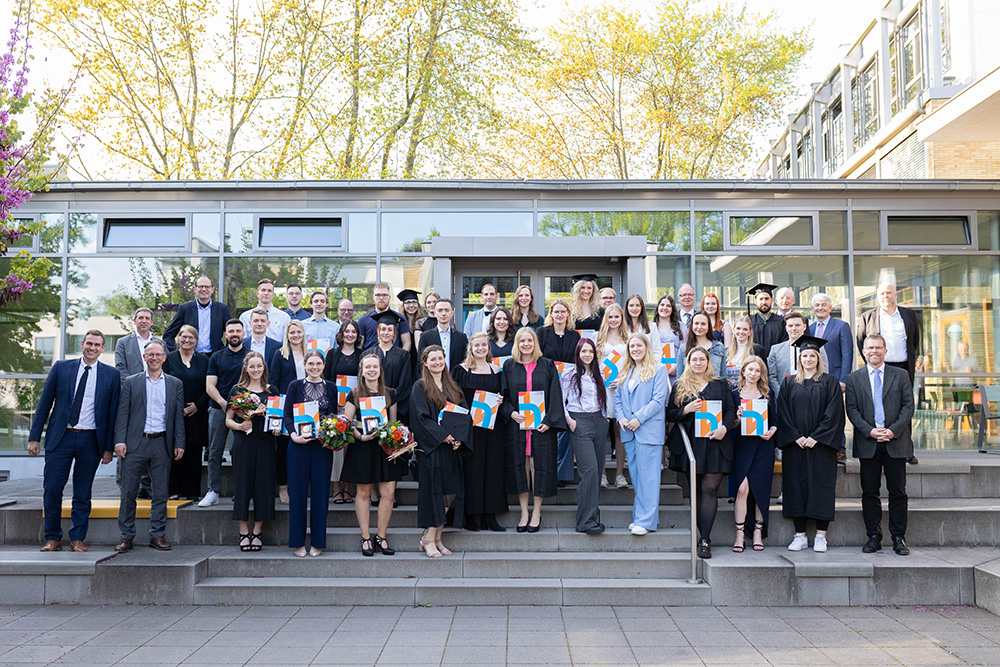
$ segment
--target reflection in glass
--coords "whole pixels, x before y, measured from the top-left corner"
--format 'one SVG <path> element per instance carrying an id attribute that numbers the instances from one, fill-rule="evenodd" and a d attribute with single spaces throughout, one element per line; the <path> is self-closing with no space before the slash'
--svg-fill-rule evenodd
<path id="1" fill-rule="evenodd" d="M 876 211 L 860 211 L 856 210 L 852 212 L 853 240 L 855 250 L 878 250 L 880 246 L 879 223 L 879 213 Z"/>
<path id="2" fill-rule="evenodd" d="M 731 245 L 754 246 L 776 246 L 813 245 L 812 225 L 812 218 L 808 216 L 731 216 L 729 220 Z"/>
<path id="3" fill-rule="evenodd" d="M 225 218 L 225 239 L 224 248 L 226 252 L 251 252 L 253 248 L 253 215 L 249 213 L 226 213 Z"/>
<path id="4" fill-rule="evenodd" d="M 26 234 L 14 240 L 8 242 L 4 241 L 9 248 L 23 248 L 32 249 L 34 242 L 34 233 L 26 233 Z M 13 220 L 13 227 L 30 230 L 34 228 L 34 219 L 30 218 L 19 218 L 15 217 Z"/>
<path id="5" fill-rule="evenodd" d="M 657 257 L 655 261 L 655 270 L 656 274 L 655 293 L 646 301 L 653 301 L 653 306 L 663 295 L 670 295 L 675 297 L 681 285 L 691 281 L 691 273 L 690 260 L 686 257 Z"/>
<path id="6" fill-rule="evenodd" d="M 968 245 L 971 241 L 968 219 L 966 216 L 906 216 L 890 215 L 886 220 L 888 244 L 892 246 L 911 245 Z"/>
<path id="7" fill-rule="evenodd" d="M 220 219 L 220 215 L 215 213 L 193 213 L 192 218 L 192 252 L 219 252 Z"/>
<path id="8" fill-rule="evenodd" d="M 918 375 L 915 388 L 917 402 L 912 424 L 915 444 L 921 449 L 943 450 L 948 449 L 976 449 L 981 408 L 976 386 L 997 384 L 997 379 L 976 375 L 955 378 L 945 377 L 922 377 Z M 988 428 L 987 447 L 995 450 L 1000 443 L 995 428 Z"/>
<path id="9" fill-rule="evenodd" d="M 695 251 L 723 251 L 723 222 L 724 216 L 721 211 L 708 212 L 696 211 L 694 215 L 695 227 Z"/>
<path id="10" fill-rule="evenodd" d="M 0 451 L 25 451 L 27 447 L 32 417 L 44 384 L 44 379 L 27 379 L 1 378 L 0 383 Z"/>
<path id="11" fill-rule="evenodd" d="M 433 275 L 433 259 L 429 257 L 397 257 L 383 259 L 380 272 L 380 281 L 390 283 L 392 297 L 390 307 L 398 311 L 402 306 L 395 296 L 398 292 L 404 289 L 413 289 L 421 294 L 421 305 L 423 301 L 423 296 L 432 291 Z M 356 303 L 356 315 L 367 311 L 359 310 Z M 367 309 L 374 307 L 370 304 Z"/>
<path id="12" fill-rule="evenodd" d="M 63 248 L 64 228 L 64 216 L 60 213 L 45 213 L 40 216 L 43 226 L 40 233 L 39 250 L 42 253 L 53 253 L 62 252 Z"/>
<path id="13" fill-rule="evenodd" d="M 342 245 L 342 218 L 308 218 L 298 219 L 292 218 L 260 217 L 258 221 L 259 229 L 258 247 L 338 247 Z"/>
<path id="14" fill-rule="evenodd" d="M 426 245 L 433 236 L 470 236 L 483 237 L 516 236 L 532 236 L 533 215 L 530 211 L 518 212 L 487 212 L 462 213 L 446 212 L 432 212 L 382 213 L 382 252 L 426 252 L 430 250 Z"/>
<path id="15" fill-rule="evenodd" d="M 348 236 L 348 251 L 352 253 L 366 253 L 375 254 L 377 250 L 377 217 L 375 213 L 351 213 L 349 217 Z"/>
<path id="16" fill-rule="evenodd" d="M 45 276 L 33 280 L 34 287 L 25 293 L 22 299 L 8 304 L 0 312 L 0 373 L 45 373 L 51 365 L 52 355 L 58 353 L 54 343 L 60 337 L 61 285 L 61 261 L 57 258 Z M 12 258 L 0 258 L 0 275 L 7 275 L 10 271 Z M 51 351 L 49 343 L 38 343 L 43 338 L 52 340 Z"/>
<path id="17" fill-rule="evenodd" d="M 77 253 L 96 252 L 97 246 L 97 215 L 92 213 L 70 213 L 69 217 L 70 221 L 70 251 Z"/>
<path id="18" fill-rule="evenodd" d="M 157 219 L 139 218 L 117 218 L 105 217 L 103 221 L 103 248 L 157 248 L 184 249 L 186 243 L 184 218 Z"/>
<path id="19" fill-rule="evenodd" d="M 487 275 L 462 275 L 462 287 L 461 318 L 456 316 L 456 321 L 463 322 L 469 313 L 484 307 L 481 294 L 483 286 L 487 283 L 492 284 L 497 289 L 498 297 L 497 304 L 508 308 L 512 306 L 514 293 L 520 285 L 516 274 L 498 274 L 494 273 Z M 523 276 L 521 282 L 530 286 L 530 276 Z"/>
<path id="20" fill-rule="evenodd" d="M 690 215 L 688 211 L 649 212 L 643 211 L 611 212 L 600 211 L 596 212 L 553 212 L 542 215 L 539 224 L 539 236 L 645 236 L 647 241 L 658 246 L 653 250 L 666 251 L 684 251 L 690 249 Z"/>
<path id="21" fill-rule="evenodd" d="M 846 211 L 821 211 L 819 214 L 819 226 L 820 246 L 821 250 L 829 251 L 834 250 L 847 250 L 846 240 L 847 234 L 846 215 Z"/>
<path id="22" fill-rule="evenodd" d="M 565 273 L 560 275 L 544 275 L 544 312 L 538 309 L 539 305 L 537 301 L 538 297 L 536 293 L 536 310 L 541 314 L 547 314 L 549 308 L 555 299 L 563 299 L 571 302 L 574 281 L 571 275 Z M 597 290 L 607 287 L 613 287 L 613 276 L 609 274 L 603 274 L 597 273 Z"/>
<path id="23" fill-rule="evenodd" d="M 989 250 L 1000 251 L 1000 211 L 979 211 L 977 215 L 979 250 Z"/>

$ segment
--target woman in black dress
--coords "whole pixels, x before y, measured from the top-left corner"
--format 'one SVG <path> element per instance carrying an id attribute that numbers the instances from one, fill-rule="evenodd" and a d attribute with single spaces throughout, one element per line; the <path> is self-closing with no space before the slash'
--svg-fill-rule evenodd
<path id="1" fill-rule="evenodd" d="M 795 535 L 787 549 L 798 552 L 809 546 L 806 534 L 807 519 L 815 519 L 817 528 L 813 551 L 825 552 L 827 548 L 826 533 L 830 522 L 834 519 L 837 466 L 837 453 L 843 450 L 843 435 L 845 424 L 845 410 L 839 380 L 824 371 L 819 351 L 826 340 L 804 335 L 792 344 L 800 349 L 798 374 L 783 379 L 777 400 L 778 436 L 776 446 L 783 450 L 782 464 L 783 515 L 794 519 Z"/>
<path id="2" fill-rule="evenodd" d="M 284 341 L 282 347 L 275 351 L 268 365 L 269 376 L 279 395 L 286 394 L 288 385 L 294 380 L 305 378 L 304 355 L 306 351 L 306 336 L 304 327 L 301 321 L 291 320 L 286 327 Z M 280 502 L 286 505 L 289 501 L 287 485 L 287 457 L 288 435 L 279 435 L 277 441 L 277 480 Z"/>
<path id="3" fill-rule="evenodd" d="M 605 310 L 600 306 L 600 299 L 596 285 L 597 276 L 592 274 L 574 275 L 574 283 L 571 294 L 571 312 L 574 322 L 574 329 L 578 331 L 589 330 L 596 331 L 600 329 Z"/>
<path id="4" fill-rule="evenodd" d="M 558 373 L 552 361 L 543 356 L 535 331 L 526 326 L 515 333 L 513 358 L 505 363 L 501 378 L 501 393 L 503 397 L 500 414 L 506 421 L 504 434 L 507 492 L 518 495 L 521 514 L 517 532 L 538 532 L 540 528 L 542 498 L 555 496 L 557 491 L 557 478 L 556 471 L 557 453 L 556 432 L 567 428 L 564 416 L 563 400 Z M 543 391 L 545 407 L 544 415 L 538 428 L 533 430 L 522 430 L 521 425 L 525 420 L 525 414 L 520 411 L 519 392 Z M 528 500 L 533 495 L 533 506 L 529 521 Z"/>
<path id="5" fill-rule="evenodd" d="M 764 549 L 763 540 L 767 535 L 769 515 L 769 505 L 774 468 L 774 443 L 771 439 L 777 430 L 775 423 L 776 408 L 774 400 L 769 391 L 767 370 L 764 360 L 757 356 L 749 356 L 743 363 L 739 371 L 739 385 L 733 392 L 734 403 L 737 407 L 737 417 L 742 418 L 744 414 L 743 400 L 762 399 L 767 401 L 769 429 L 761 436 L 742 435 L 742 429 L 735 429 L 733 433 L 734 446 L 733 481 L 730 486 L 736 488 L 734 512 L 736 532 L 733 552 L 742 553 L 745 547 L 745 528 L 749 498 L 753 498 L 755 509 L 755 517 L 752 541 L 753 549 L 760 552 Z"/>
<path id="6" fill-rule="evenodd" d="M 666 419 L 678 425 L 668 435 L 671 469 L 687 473 L 689 465 L 681 433 L 682 428 L 688 433 L 695 457 L 696 467 L 697 520 L 700 537 L 697 549 L 700 558 L 711 558 L 711 543 L 710 536 L 718 508 L 718 488 L 724 475 L 732 472 L 733 447 L 730 432 L 736 425 L 736 411 L 731 391 L 726 380 L 716 378 L 706 349 L 693 346 L 687 353 L 685 369 L 673 387 L 666 408 Z M 706 437 L 695 437 L 695 414 L 706 400 L 722 401 L 722 418 L 717 427 Z"/>
<path id="7" fill-rule="evenodd" d="M 549 309 L 544 326 L 538 329 L 538 339 L 542 355 L 551 361 L 558 361 L 566 363 L 574 363 L 576 348 L 582 335 L 574 329 L 574 322 L 569 304 L 564 299 L 556 299 Z M 574 461 L 568 431 L 562 430 L 557 435 L 557 483 L 561 487 L 574 480 Z"/>
<path id="8" fill-rule="evenodd" d="M 401 303 L 401 313 L 410 330 L 406 333 L 400 335 L 400 341 L 410 340 L 410 373 L 412 378 L 417 364 L 418 330 L 418 321 L 424 317 L 419 301 L 419 292 L 411 289 L 404 289 L 398 293 L 397 297 Z"/>
<path id="9" fill-rule="evenodd" d="M 478 531 L 482 528 L 504 533 L 505 529 L 496 521 L 496 514 L 508 511 L 504 479 L 505 471 L 504 461 L 503 422 L 498 413 L 493 429 L 474 427 L 472 454 L 463 461 L 465 486 L 464 506 L 465 514 L 465 528 L 471 531 Z M 474 333 L 469 343 L 466 357 L 463 363 L 452 370 L 455 381 L 464 392 L 467 405 L 472 406 L 476 392 L 480 390 L 499 394 L 501 390 L 501 373 L 491 364 L 490 343 L 487 333 Z M 493 317 L 494 323 L 500 312 L 496 312 Z"/>
<path id="10" fill-rule="evenodd" d="M 413 386 L 411 396 L 411 427 L 419 445 L 418 464 L 418 526 L 425 529 L 420 540 L 420 548 L 428 557 L 437 558 L 453 554 L 442 542 L 442 534 L 448 510 L 454 507 L 456 525 L 464 518 L 463 497 L 463 475 L 460 457 L 468 454 L 472 436 L 471 418 L 468 414 L 448 413 L 439 420 L 439 415 L 449 402 L 468 409 L 463 394 L 447 371 L 443 349 L 436 345 L 428 345 L 421 354 L 421 378 Z"/>
<path id="11" fill-rule="evenodd" d="M 265 417 L 263 413 L 244 421 L 231 407 L 226 410 L 226 426 L 233 431 L 232 449 L 234 488 L 234 501 L 233 519 L 239 522 L 240 540 L 239 545 L 242 551 L 259 551 L 262 547 L 262 534 L 263 522 L 273 520 L 275 516 L 274 496 L 276 465 L 276 439 L 281 430 L 265 431 Z M 230 400 L 241 394 L 255 394 L 264 405 L 269 396 L 277 395 L 276 389 L 268 383 L 267 367 L 261 354 L 249 351 L 244 359 L 240 378 L 231 391 Z M 249 507 L 253 500 L 254 526 L 252 532 L 248 528 Z"/>
<path id="12" fill-rule="evenodd" d="M 202 450 L 208 441 L 208 412 L 209 398 L 205 388 L 209 359 L 207 355 L 194 351 L 198 341 L 198 330 L 188 324 L 180 328 L 177 338 L 177 350 L 168 354 L 162 371 L 181 380 L 184 388 L 185 457 L 172 461 L 169 485 L 172 500 L 182 498 L 193 500 L 201 496 Z"/>
<path id="13" fill-rule="evenodd" d="M 501 306 L 496 309 L 490 321 L 488 332 L 490 350 L 492 358 L 508 357 L 512 355 L 514 329 L 512 325 L 513 317 L 510 311 Z"/>
<path id="14" fill-rule="evenodd" d="M 361 532 L 361 551 L 364 556 L 373 556 L 377 550 L 387 555 L 393 555 L 396 551 L 390 548 L 385 537 L 393 509 L 396 485 L 407 472 L 407 463 L 401 459 L 390 461 L 373 434 L 364 435 L 356 428 L 354 433 L 356 441 L 345 448 L 345 460 L 341 477 L 342 482 L 357 484 L 355 510 Z M 395 421 L 397 416 L 396 395 L 394 390 L 385 386 L 380 358 L 373 352 L 364 355 L 361 361 L 361 371 L 358 377 L 358 386 L 348 394 L 344 412 L 347 417 L 354 420 L 360 411 L 360 399 L 373 396 L 385 397 L 388 421 Z M 377 483 L 381 500 L 378 506 L 377 530 L 374 544 L 370 536 L 370 506 L 372 489 Z"/>
<path id="15" fill-rule="evenodd" d="M 341 326 L 335 338 L 337 346 L 328 352 L 325 361 L 324 378 L 335 383 L 340 384 L 337 380 L 338 376 L 345 378 L 357 378 L 359 371 L 359 364 L 363 339 L 360 335 L 358 325 L 353 321 L 348 321 Z M 334 504 L 349 504 L 355 501 L 349 492 L 346 483 L 341 482 L 341 476 L 345 454 L 345 450 L 333 453 L 332 481 L 334 494 L 333 499 Z"/>

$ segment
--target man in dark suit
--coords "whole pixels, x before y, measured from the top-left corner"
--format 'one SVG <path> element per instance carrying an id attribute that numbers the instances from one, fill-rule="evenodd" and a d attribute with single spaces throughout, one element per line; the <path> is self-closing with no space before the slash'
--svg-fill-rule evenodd
<path id="1" fill-rule="evenodd" d="M 163 338 L 170 352 L 176 349 L 175 339 L 181 327 L 185 325 L 190 325 L 198 330 L 198 341 L 195 350 L 210 355 L 224 346 L 224 325 L 231 317 L 228 306 L 212 298 L 215 291 L 214 283 L 209 276 L 203 275 L 198 277 L 195 283 L 196 299 L 180 305 L 175 316 L 164 332 Z"/>
<path id="2" fill-rule="evenodd" d="M 818 293 L 812 299 L 811 308 L 816 320 L 808 326 L 808 335 L 830 341 L 822 348 L 826 351 L 829 366 L 826 370 L 840 381 L 842 390 L 846 390 L 846 379 L 853 369 L 853 345 L 852 336 L 849 325 L 842 320 L 831 316 L 833 304 L 830 296 L 824 293 Z"/>
<path id="3" fill-rule="evenodd" d="M 136 502 L 140 475 L 148 470 L 152 490 L 149 546 L 161 551 L 170 550 L 171 546 L 164 538 L 166 528 L 169 475 L 172 460 L 179 460 L 184 453 L 185 442 L 184 419 L 184 395 L 182 381 L 161 371 L 167 348 L 161 339 L 153 339 L 146 346 L 144 355 L 147 367 L 145 372 L 130 376 L 123 384 L 115 422 L 115 452 L 122 460 L 122 491 L 118 522 L 121 538 L 114 551 L 121 553 L 131 550 L 136 532 L 135 524 Z"/>
<path id="4" fill-rule="evenodd" d="M 886 350 L 885 361 L 887 365 L 903 369 L 908 373 L 911 389 L 915 380 L 915 372 L 920 350 L 920 331 L 918 319 L 914 311 L 904 307 L 897 306 L 897 291 L 894 283 L 884 282 L 878 285 L 876 293 L 879 307 L 866 311 L 860 316 L 856 330 L 856 339 L 858 351 L 863 351 L 864 341 L 870 335 L 879 334 L 884 338 Z M 908 463 L 917 464 L 917 459 L 912 454 L 906 458 Z"/>
<path id="5" fill-rule="evenodd" d="M 449 372 L 462 363 L 465 359 L 468 342 L 468 338 L 465 333 L 453 329 L 451 321 L 454 313 L 451 299 L 439 299 L 435 306 L 435 316 L 437 320 L 437 326 L 423 333 L 420 337 L 418 348 L 418 357 L 427 346 L 438 345 L 444 349 L 447 366 Z"/>
<path id="6" fill-rule="evenodd" d="M 62 494 L 72 466 L 73 475 L 72 527 L 69 532 L 71 550 L 78 552 L 89 551 L 84 543 L 88 530 L 93 479 L 100 463 L 107 464 L 112 460 L 113 427 L 118 404 L 121 384 L 118 370 L 97 360 L 106 347 L 104 333 L 91 329 L 84 336 L 81 346 L 82 359 L 56 361 L 48 375 L 33 418 L 28 445 L 28 455 L 38 456 L 42 431 L 48 421 L 45 443 L 45 462 L 43 476 L 43 490 L 45 541 L 42 551 L 58 551 L 62 549 Z"/>
<path id="7" fill-rule="evenodd" d="M 880 334 L 866 336 L 862 352 L 867 361 L 866 366 L 850 374 L 847 379 L 845 397 L 847 415 L 854 427 L 853 456 L 861 460 L 862 506 L 868 541 L 862 549 L 866 554 L 881 550 L 881 501 L 879 496 L 883 470 L 889 497 L 889 527 L 895 553 L 902 555 L 910 554 L 904 539 L 907 522 L 906 459 L 913 451 L 910 433 L 914 404 L 912 385 L 904 371 L 885 362 L 886 351 L 885 340 Z"/>
<path id="8" fill-rule="evenodd" d="M 243 340 L 243 346 L 249 351 L 259 352 L 263 357 L 266 364 L 270 363 L 276 351 L 282 347 L 282 343 L 267 335 L 270 322 L 268 312 L 262 309 L 254 309 L 251 313 L 250 320 L 251 334 Z"/>

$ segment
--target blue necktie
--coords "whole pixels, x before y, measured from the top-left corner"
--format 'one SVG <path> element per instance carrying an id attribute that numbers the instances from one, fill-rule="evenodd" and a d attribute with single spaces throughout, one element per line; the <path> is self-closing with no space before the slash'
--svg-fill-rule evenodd
<path id="1" fill-rule="evenodd" d="M 873 392 L 875 420 L 877 426 L 881 424 L 884 428 L 885 420 L 885 416 L 882 397 L 882 388 L 881 369 L 875 369 L 874 386 Z"/>
<path id="2" fill-rule="evenodd" d="M 76 391 L 69 415 L 69 419 L 67 423 L 71 427 L 76 425 L 79 421 L 86 387 L 91 366 L 85 365 L 83 374 L 77 386 Z"/>

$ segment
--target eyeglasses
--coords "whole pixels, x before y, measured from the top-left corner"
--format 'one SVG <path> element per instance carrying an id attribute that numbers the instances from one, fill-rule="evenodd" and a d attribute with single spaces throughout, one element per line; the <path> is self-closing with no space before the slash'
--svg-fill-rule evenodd
<path id="1" fill-rule="evenodd" d="M 201 284 L 203 285 L 195 285 L 196 289 L 214 289 L 214 285 L 207 285 Z"/>
<path id="2" fill-rule="evenodd" d="M 162 353 L 148 353 L 148 352 L 143 355 L 148 359 L 155 359 L 165 357 L 166 355 Z"/>

